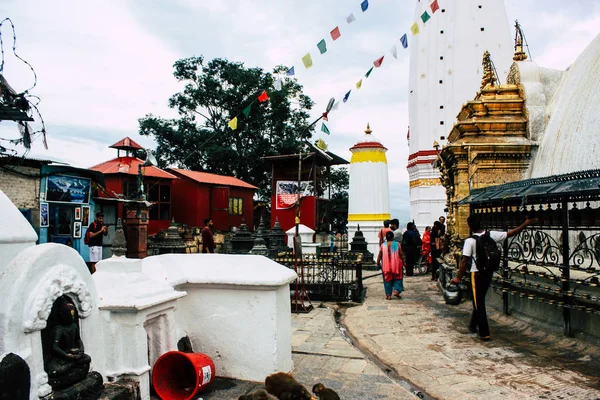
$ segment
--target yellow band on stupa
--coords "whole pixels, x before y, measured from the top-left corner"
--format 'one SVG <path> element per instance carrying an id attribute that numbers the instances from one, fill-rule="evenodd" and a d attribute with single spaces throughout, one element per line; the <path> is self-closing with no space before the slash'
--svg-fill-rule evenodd
<path id="1" fill-rule="evenodd" d="M 387 219 L 391 219 L 391 214 L 386 214 L 382 213 L 380 214 L 349 214 L 348 217 L 348 221 L 382 221 Z"/>
<path id="2" fill-rule="evenodd" d="M 387 164 L 387 161 L 385 152 L 380 150 L 376 151 L 357 151 L 353 152 L 350 163 L 373 162 L 379 162 Z"/>

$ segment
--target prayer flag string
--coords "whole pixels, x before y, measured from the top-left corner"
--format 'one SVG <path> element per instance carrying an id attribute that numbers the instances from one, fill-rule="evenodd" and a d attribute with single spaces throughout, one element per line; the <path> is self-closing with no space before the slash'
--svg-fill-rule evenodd
<path id="1" fill-rule="evenodd" d="M 415 36 L 419 34 L 421 29 L 420 24 L 424 27 L 440 7 L 439 0 L 434 0 L 429 4 L 430 14 L 427 10 L 423 12 L 417 20 L 412 23 L 408 30 Z M 368 79 L 375 68 L 381 68 L 385 55 L 383 55 L 372 62 L 373 66 L 371 66 L 365 74 L 364 78 L 360 78 L 354 85 L 357 90 L 361 88 L 363 83 L 363 79 Z M 249 118 L 251 110 L 252 104 L 257 101 L 261 103 L 269 99 L 267 91 L 263 90 L 261 94 L 257 97 L 247 106 L 243 109 L 242 113 L 244 117 Z M 309 51 L 301 59 L 303 65 L 307 70 L 313 66 L 313 60 Z M 324 54 L 328 51 L 325 37 L 318 42 L 316 46 L 320 54 Z M 341 37 L 341 31 L 339 25 L 330 31 L 331 40 L 335 41 Z M 405 33 L 400 37 L 399 41 L 403 49 L 407 49 L 409 44 L 408 35 L 409 34 Z M 282 86 L 282 77 L 276 75 L 274 83 L 275 90 L 281 90 Z M 233 130 L 237 129 L 238 118 L 239 114 L 229 121 L 228 126 Z M 355 13 L 350 13 L 345 18 L 346 23 L 350 24 L 356 21 Z M 291 66 L 285 73 L 280 73 L 288 77 L 295 76 L 295 66 Z M 363 0 L 360 4 L 362 13 L 367 11 L 369 7 L 369 0 Z M 397 41 L 390 50 L 391 55 L 398 60 Z M 352 89 L 349 89 L 344 95 L 341 102 L 346 103 L 349 100 Z M 331 111 L 338 110 L 340 102 L 337 101 Z"/>

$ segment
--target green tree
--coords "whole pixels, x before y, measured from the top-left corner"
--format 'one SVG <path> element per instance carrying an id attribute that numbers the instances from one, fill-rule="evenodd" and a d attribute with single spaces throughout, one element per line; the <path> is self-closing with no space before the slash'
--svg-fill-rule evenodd
<path id="1" fill-rule="evenodd" d="M 331 168 L 331 197 L 332 223 L 332 229 L 336 231 L 346 232 L 348 209 L 349 194 L 348 196 L 349 182 L 349 175 L 347 167 Z"/>
<path id="2" fill-rule="evenodd" d="M 153 136 L 157 142 L 157 157 L 160 166 L 174 166 L 194 170 L 234 176 L 259 187 L 259 198 L 270 199 L 270 179 L 271 165 L 261 159 L 269 155 L 298 153 L 299 136 L 308 126 L 308 112 L 313 106 L 312 100 L 302 92 L 302 86 L 294 79 L 285 79 L 280 90 L 274 90 L 274 76 L 258 68 L 246 68 L 243 64 L 216 58 L 206 63 L 202 56 L 178 60 L 174 65 L 174 77 L 184 85 L 183 90 L 173 95 L 169 101 L 169 107 L 177 110 L 179 118 L 167 119 L 149 114 L 139 120 L 141 135 Z M 256 99 L 265 89 L 270 99 L 260 104 Z M 236 131 L 229 128 L 228 122 L 237 115 L 238 119 Z M 274 73 L 285 73 L 288 67 L 280 66 L 275 68 Z M 251 104 L 250 114 L 246 118 L 241 111 Z M 302 135 L 307 139 L 311 136 L 312 129 Z"/>

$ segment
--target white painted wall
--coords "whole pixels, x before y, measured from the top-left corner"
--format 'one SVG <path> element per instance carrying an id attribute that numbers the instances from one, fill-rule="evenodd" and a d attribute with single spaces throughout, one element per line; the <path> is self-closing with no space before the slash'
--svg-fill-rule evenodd
<path id="1" fill-rule="evenodd" d="M 175 320 L 175 310 L 179 299 L 187 293 L 176 291 L 165 282 L 154 280 L 142 273 L 142 260 L 122 257 L 112 257 L 96 264 L 97 272 L 93 275 L 98 291 L 100 312 L 103 320 L 104 340 L 104 348 L 111 349 L 111 357 L 107 358 L 106 376 L 110 379 L 130 378 L 139 382 L 142 400 L 150 400 L 150 371 L 157 359 L 163 354 L 169 351 L 177 350 L 177 342 L 180 337 L 179 330 Z"/>
<path id="2" fill-rule="evenodd" d="M 600 39 L 600 33 L 570 67 L 558 82 L 556 74 L 542 73 L 540 78 L 546 87 L 557 87 L 545 110 L 545 115 L 550 116 L 544 131 L 540 139 L 540 145 L 532 161 L 527 177 L 534 178 L 600 168 L 598 129 L 600 122 L 598 107 L 600 99 Z M 526 93 L 529 97 L 528 89 L 526 85 Z"/>
<path id="3" fill-rule="evenodd" d="M 388 177 L 388 164 L 381 162 L 355 162 L 350 164 L 349 169 L 349 208 L 348 212 L 349 216 L 356 214 L 390 214 L 389 178 Z M 383 221 L 378 221 L 382 224 Z"/>
<path id="4" fill-rule="evenodd" d="M 63 294 L 67 294 L 75 300 L 80 316 L 80 331 L 85 350 L 92 360 L 91 369 L 99 372 L 105 377 L 107 353 L 104 346 L 101 317 L 97 308 L 97 297 L 95 285 L 84 261 L 74 249 L 58 244 L 49 243 L 27 248 L 19 253 L 0 273 L 0 291 L 3 295 L 3 300 L 0 306 L 0 354 L 15 353 L 26 361 L 30 369 L 32 378 L 30 400 L 51 393 L 47 375 L 43 367 L 43 356 L 40 330 L 44 329 L 54 301 Z M 6 212 L 1 210 L 2 216 Z"/>
<path id="5" fill-rule="evenodd" d="M 19 253 L 23 250 L 29 247 L 35 246 L 38 237 L 35 231 L 18 209 L 11 201 L 1 189 L 0 191 L 0 207 L 2 217 L 0 227 L 0 271 Z"/>
<path id="6" fill-rule="evenodd" d="M 419 22 L 420 34 L 409 37 L 410 54 L 409 105 L 410 137 L 409 151 L 411 155 L 423 150 L 433 150 L 433 142 L 437 141 L 442 146 L 447 142 L 440 137 L 447 138 L 463 103 L 474 98 L 479 89 L 482 76 L 482 57 L 485 50 L 490 52 L 501 80 L 504 84 L 512 61 L 513 43 L 503 0 L 446 0 L 440 3 L 440 8 L 425 25 L 419 18 L 425 10 L 431 15 L 428 1 L 415 1 L 415 20 Z M 423 187 L 410 191 L 411 207 L 411 216 L 421 231 L 425 225 L 431 225 L 430 216 L 442 216 L 445 203 L 445 193 L 440 184 L 441 191 L 434 187 Z M 439 178 L 439 172 L 431 173 L 431 166 L 426 163 L 408 168 L 410 182 L 422 178 Z"/>
<path id="7" fill-rule="evenodd" d="M 298 278 L 295 272 L 265 257 L 256 255 L 192 254 L 165 254 L 144 259 L 142 269 L 144 273 L 159 281 L 166 282 L 176 289 L 186 291 L 188 295 L 180 299 L 175 313 L 177 324 L 191 339 L 195 351 L 205 353 L 214 360 L 217 375 L 246 380 L 263 381 L 266 376 L 276 371 L 290 371 L 293 367 L 291 356 L 291 315 L 289 283 Z"/>

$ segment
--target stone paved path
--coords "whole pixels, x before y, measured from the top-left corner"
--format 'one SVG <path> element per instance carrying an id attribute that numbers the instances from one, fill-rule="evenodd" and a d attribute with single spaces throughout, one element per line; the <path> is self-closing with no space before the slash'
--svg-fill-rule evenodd
<path id="1" fill-rule="evenodd" d="M 385 300 L 380 276 L 365 280 L 369 292 L 363 305 L 345 309 L 342 322 L 359 347 L 371 353 L 403 377 L 421 388 L 429 396 L 440 399 L 580 399 L 585 400 L 600 399 L 600 352 L 598 348 L 560 335 L 532 329 L 529 325 L 498 313 L 491 313 L 490 322 L 493 340 L 484 343 L 466 329 L 471 310 L 471 303 L 465 302 L 458 306 L 446 305 L 434 284 L 426 276 L 405 278 L 405 291 L 401 299 Z"/>

